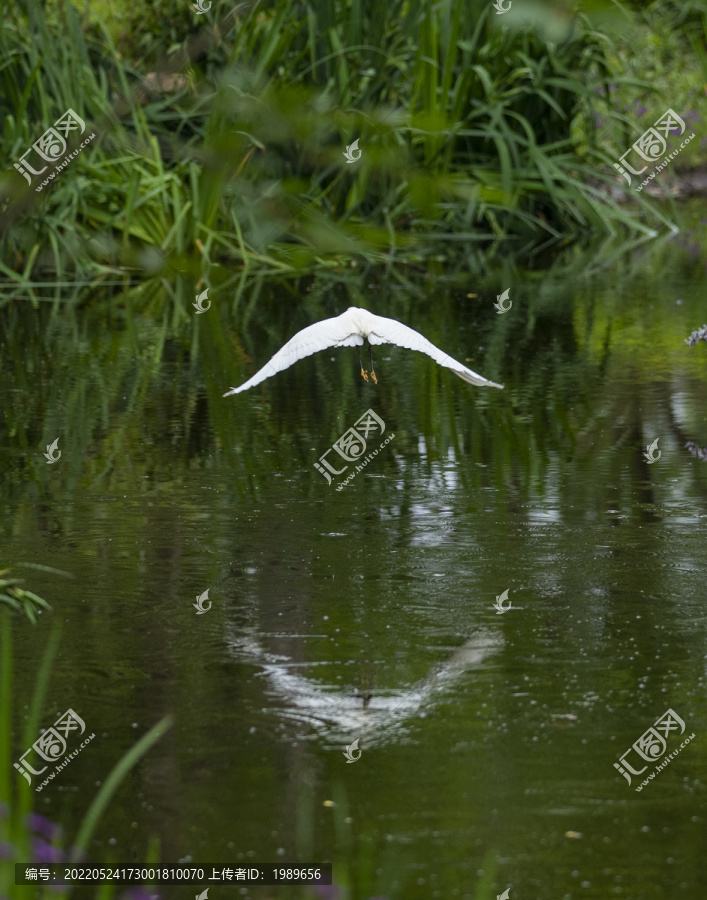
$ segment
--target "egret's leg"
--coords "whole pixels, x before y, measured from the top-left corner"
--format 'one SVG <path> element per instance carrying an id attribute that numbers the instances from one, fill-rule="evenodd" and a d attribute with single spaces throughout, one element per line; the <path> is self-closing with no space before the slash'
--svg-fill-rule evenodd
<path id="1" fill-rule="evenodd" d="M 358 346 L 357 349 L 358 350 L 359 360 L 361 368 L 361 375 L 366 382 L 368 381 L 368 377 L 367 370 L 364 369 L 363 366 L 360 353 L 360 346 Z"/>
<path id="2" fill-rule="evenodd" d="M 371 378 L 376 385 L 378 383 L 377 378 L 375 374 L 373 361 L 372 356 L 372 347 L 369 342 L 369 355 L 371 367 Z"/>

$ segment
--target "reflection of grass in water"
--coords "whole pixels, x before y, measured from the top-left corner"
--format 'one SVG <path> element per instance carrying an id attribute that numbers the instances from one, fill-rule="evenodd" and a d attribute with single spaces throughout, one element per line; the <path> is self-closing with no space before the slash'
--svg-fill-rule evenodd
<path id="1" fill-rule="evenodd" d="M 326 800 L 324 821 L 327 836 L 332 832 L 328 818 L 333 826 L 333 838 L 325 842 L 333 850 L 323 861 L 332 862 L 333 872 L 332 885 L 317 888 L 293 889 L 291 897 L 300 900 L 404 900 L 414 894 L 420 873 L 412 868 L 416 861 L 413 849 L 400 841 L 388 840 L 386 835 L 370 825 L 359 825 L 352 815 L 345 786 L 339 781 L 333 789 L 334 800 Z M 496 851 L 488 850 L 484 859 L 481 879 L 459 870 L 459 866 L 439 863 L 445 874 L 443 882 L 433 884 L 427 876 L 419 890 L 427 897 L 433 889 L 438 889 L 444 898 L 452 897 L 452 889 L 457 888 L 459 900 L 495 900 L 494 885 L 497 873 Z M 297 859 L 309 865 L 314 862 L 314 824 L 315 800 L 311 786 L 300 787 L 296 824 Z"/>
<path id="2" fill-rule="evenodd" d="M 545 458 L 529 451 L 532 430 L 544 432 L 546 447 L 562 447 L 588 420 L 600 394 L 608 359 L 646 369 L 658 352 L 639 329 L 610 329 L 616 314 L 611 303 L 598 303 L 581 292 L 568 297 L 563 285 L 585 267 L 590 253 L 566 255 L 551 270 L 531 275 L 531 287 L 516 294 L 514 310 L 497 317 L 490 304 L 501 272 L 459 276 L 459 284 L 472 282 L 485 293 L 484 301 L 457 302 L 452 284 L 449 297 L 440 298 L 438 280 L 430 287 L 423 278 L 407 279 L 381 310 L 376 293 L 367 288 L 370 279 L 379 280 L 384 291 L 404 273 L 320 273 L 310 280 L 275 282 L 241 272 L 211 286 L 212 307 L 198 317 L 191 306 L 196 292 L 181 278 L 172 285 L 154 279 L 124 294 L 75 308 L 72 303 L 44 304 L 32 315 L 14 302 L 0 312 L 11 346 L 22 347 L 23 366 L 6 353 L 0 364 L 6 389 L 5 419 L 15 445 L 0 446 L 0 467 L 11 473 L 3 489 L 12 508 L 30 483 L 47 492 L 50 476 L 75 481 L 77 471 L 89 489 L 122 487 L 140 476 L 170 477 L 191 459 L 205 465 L 213 453 L 212 435 L 228 466 L 266 478 L 274 467 L 292 468 L 294 458 L 304 471 L 341 432 L 302 429 L 300 403 L 281 403 L 285 394 L 312 396 L 312 404 L 327 408 L 333 422 L 347 422 L 358 388 L 354 350 L 314 355 L 257 391 L 264 402 L 256 418 L 241 415 L 247 401 L 221 396 L 228 386 L 243 381 L 298 329 L 352 305 L 366 306 L 411 325 L 419 324 L 435 344 L 508 388 L 496 398 L 476 392 L 459 420 L 452 399 L 464 395 L 455 383 L 445 398 L 437 386 L 454 378 L 414 355 L 390 350 L 392 361 L 380 360 L 384 386 L 364 399 L 385 418 L 407 403 L 411 393 L 424 398 L 417 417 L 428 446 L 434 448 L 440 428 L 457 456 L 478 464 L 494 457 L 499 472 L 511 465 L 525 484 Z M 654 242 L 652 254 L 641 263 L 656 275 L 675 259 Z M 48 466 L 38 450 L 59 436 L 64 456 L 56 467 Z M 661 341 L 690 332 L 678 316 L 661 320 Z M 483 478 L 478 466 L 461 467 L 459 477 L 477 485 Z M 633 295 L 632 281 L 641 276 L 629 272 L 619 285 L 622 295 Z M 397 363 L 413 375 L 410 384 L 392 376 Z M 394 444 L 406 453 L 406 435 L 401 433 Z M 237 490 L 246 490 L 244 477 L 237 479 Z M 279 422 L 270 415 L 271 407 L 279 410 Z M 455 345 L 454 329 L 465 334 Z M 699 362 L 700 350 L 693 350 L 691 360 Z M 331 384 L 336 383 L 335 400 L 329 396 Z"/>
<path id="3" fill-rule="evenodd" d="M 331 422 L 349 424 L 352 403 L 366 402 L 392 423 L 412 395 L 424 398 L 415 417 L 429 449 L 441 441 L 471 463 L 459 469 L 459 477 L 474 486 L 484 478 L 477 464 L 495 460 L 495 473 L 510 471 L 523 485 L 540 476 L 547 456 L 530 451 L 536 433 L 547 449 L 563 448 L 589 433 L 601 411 L 603 385 L 617 370 L 632 367 L 642 384 L 652 369 L 687 365 L 701 378 L 704 343 L 689 349 L 682 341 L 699 322 L 695 315 L 657 309 L 650 314 L 654 337 L 646 342 L 641 311 L 646 277 L 657 279 L 681 262 L 680 250 L 666 239 L 658 240 L 630 268 L 615 266 L 623 272 L 608 300 L 579 289 L 568 295 L 565 284 L 582 276 L 587 266 L 607 266 L 619 258 L 612 247 L 592 260 L 592 250 L 563 254 L 548 271 L 508 271 L 507 280 L 525 278 L 529 285 L 513 292 L 514 307 L 507 315 L 496 316 L 491 304 L 502 284 L 501 261 L 483 273 L 481 260 L 470 256 L 467 271 L 446 272 L 445 297 L 440 297 L 440 280 L 413 275 L 403 269 L 317 273 L 313 278 L 276 281 L 246 272 L 213 277 L 209 312 L 195 315 L 193 283 L 178 277 L 173 284 L 153 279 L 116 297 L 97 296 L 89 303 L 44 303 L 33 313 L 13 301 L 0 311 L 0 326 L 12 347 L 22 347 L 21 360 L 6 353 L 0 362 L 6 426 L 14 441 L 0 445 L 0 468 L 11 474 L 3 482 L 3 497 L 15 509 L 29 482 L 41 493 L 49 491 L 50 479 L 80 480 L 91 490 L 135 485 L 135 477 L 169 478 L 190 464 L 210 465 L 215 443 L 227 466 L 241 472 L 235 487 L 243 495 L 276 468 L 291 472 L 295 459 L 303 478 L 316 471 L 310 466 L 343 429 L 302 427 L 302 396 L 326 411 Z M 415 355 L 389 349 L 380 361 L 381 389 L 360 396 L 353 349 L 314 355 L 258 389 L 259 413 L 242 413 L 252 401 L 221 397 L 227 386 L 242 383 L 297 330 L 351 305 L 362 306 L 420 328 L 441 348 L 508 388 L 494 398 L 453 383 L 445 397 L 437 385 L 456 379 Z M 39 451 L 58 436 L 64 456 L 57 466 L 48 466 Z M 484 299 L 459 301 L 456 291 L 473 286 Z M 408 453 L 408 436 L 399 433 L 395 453 Z M 408 383 L 394 376 L 395 367 L 412 374 Z M 682 438 L 706 443 L 693 428 Z M 459 418 L 456 398 L 470 398 Z M 628 303 L 635 326 L 621 318 Z"/>

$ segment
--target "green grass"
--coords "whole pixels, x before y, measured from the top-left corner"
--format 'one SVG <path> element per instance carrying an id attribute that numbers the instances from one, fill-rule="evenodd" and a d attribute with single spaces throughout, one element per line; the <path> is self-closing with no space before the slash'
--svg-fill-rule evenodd
<path id="1" fill-rule="evenodd" d="M 547 30 L 566 5 L 559 1 L 540 4 L 531 23 L 518 18 L 501 23 L 487 0 L 401 0 L 371 5 L 354 0 L 308 0 L 295 6 L 283 0 L 265 6 L 214 2 L 209 15 L 196 17 L 190 7 L 168 0 L 131 16 L 122 5 L 106 25 L 94 11 L 83 16 L 67 1 L 45 14 L 38 0 L 16 5 L 2 1 L 0 88 L 7 122 L 3 137 L 4 172 L 0 178 L 0 274 L 29 294 L 33 281 L 91 280 L 96 283 L 177 273 L 195 281 L 211 265 L 289 275 L 335 264 L 355 256 L 372 262 L 409 261 L 439 254 L 442 245 L 485 245 L 492 239 L 569 241 L 591 234 L 647 234 L 663 217 L 642 197 L 630 209 L 614 202 L 601 187 L 616 182 L 616 148 L 605 149 L 593 121 L 597 112 L 618 124 L 622 117 L 594 90 L 610 78 L 611 42 L 582 16 L 570 17 L 562 34 Z M 34 192 L 11 165 L 70 106 L 97 137 L 41 194 Z M 150 69 L 184 76 L 171 93 L 148 93 L 143 79 Z M 343 148 L 357 137 L 364 155 L 353 167 L 344 163 Z"/>
<path id="2" fill-rule="evenodd" d="M 610 132 L 611 140 L 625 149 L 668 108 L 674 109 L 685 121 L 690 133 L 694 131 L 699 137 L 682 150 L 674 165 L 677 170 L 701 168 L 707 165 L 707 143 L 705 129 L 705 93 L 707 89 L 707 53 L 704 46 L 707 33 L 707 0 L 689 0 L 677 3 L 672 0 L 661 0 L 636 9 L 638 14 L 625 18 L 625 26 L 617 39 L 610 61 L 612 75 L 608 80 L 614 83 L 610 102 L 619 117 L 602 123 Z M 644 86 L 638 91 L 629 84 L 643 82 Z"/>
<path id="3" fill-rule="evenodd" d="M 13 691 L 13 615 L 22 612 L 33 626 L 37 624 L 37 613 L 51 609 L 46 600 L 19 586 L 21 580 L 8 577 L 10 566 L 0 571 L 0 805 L 7 806 L 7 816 L 0 815 L 0 841 L 10 845 L 15 853 L 10 859 L 0 858 L 0 896 L 12 899 L 27 896 L 26 888 L 15 886 L 14 863 L 32 861 L 32 835 L 28 817 L 33 809 L 34 789 L 12 766 L 18 755 L 33 744 L 37 737 L 52 666 L 61 639 L 61 625 L 55 624 L 47 641 L 35 679 L 29 713 L 25 718 L 21 731 L 20 752 L 13 738 L 13 700 L 22 690 Z M 102 815 L 126 775 L 172 725 L 175 717 L 167 715 L 143 736 L 113 767 L 84 815 L 72 845 L 70 860 L 76 862 L 81 851 L 87 851 Z M 30 564 L 15 564 L 14 568 L 20 565 L 64 576 L 69 574 L 45 566 Z M 103 888 L 100 892 L 101 900 L 109 900 L 115 888 Z"/>

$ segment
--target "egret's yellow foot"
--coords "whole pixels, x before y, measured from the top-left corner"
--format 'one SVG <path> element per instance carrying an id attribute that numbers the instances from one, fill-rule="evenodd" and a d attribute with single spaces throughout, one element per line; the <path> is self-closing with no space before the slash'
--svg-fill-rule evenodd
<path id="1" fill-rule="evenodd" d="M 371 378 L 376 385 L 377 385 L 377 378 L 374 371 L 372 369 L 371 374 Z"/>
<path id="2" fill-rule="evenodd" d="M 367 370 L 366 370 L 362 368 L 361 371 L 361 375 L 366 382 L 368 382 L 369 379 L 368 378 Z"/>

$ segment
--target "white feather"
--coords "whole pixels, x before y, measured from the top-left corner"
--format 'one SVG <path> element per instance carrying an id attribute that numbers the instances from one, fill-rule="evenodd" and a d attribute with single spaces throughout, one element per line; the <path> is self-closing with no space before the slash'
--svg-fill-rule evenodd
<path id="1" fill-rule="evenodd" d="M 351 307 L 339 316 L 323 320 L 307 327 L 296 334 L 273 356 L 269 362 L 247 381 L 238 387 L 232 387 L 223 397 L 239 393 L 256 385 L 313 353 L 330 348 L 363 345 L 366 338 L 371 345 L 392 344 L 424 353 L 441 365 L 450 369 L 461 378 L 472 384 L 500 388 L 504 386 L 488 380 L 471 370 L 442 351 L 416 331 L 393 319 L 377 316 L 363 309 Z"/>

